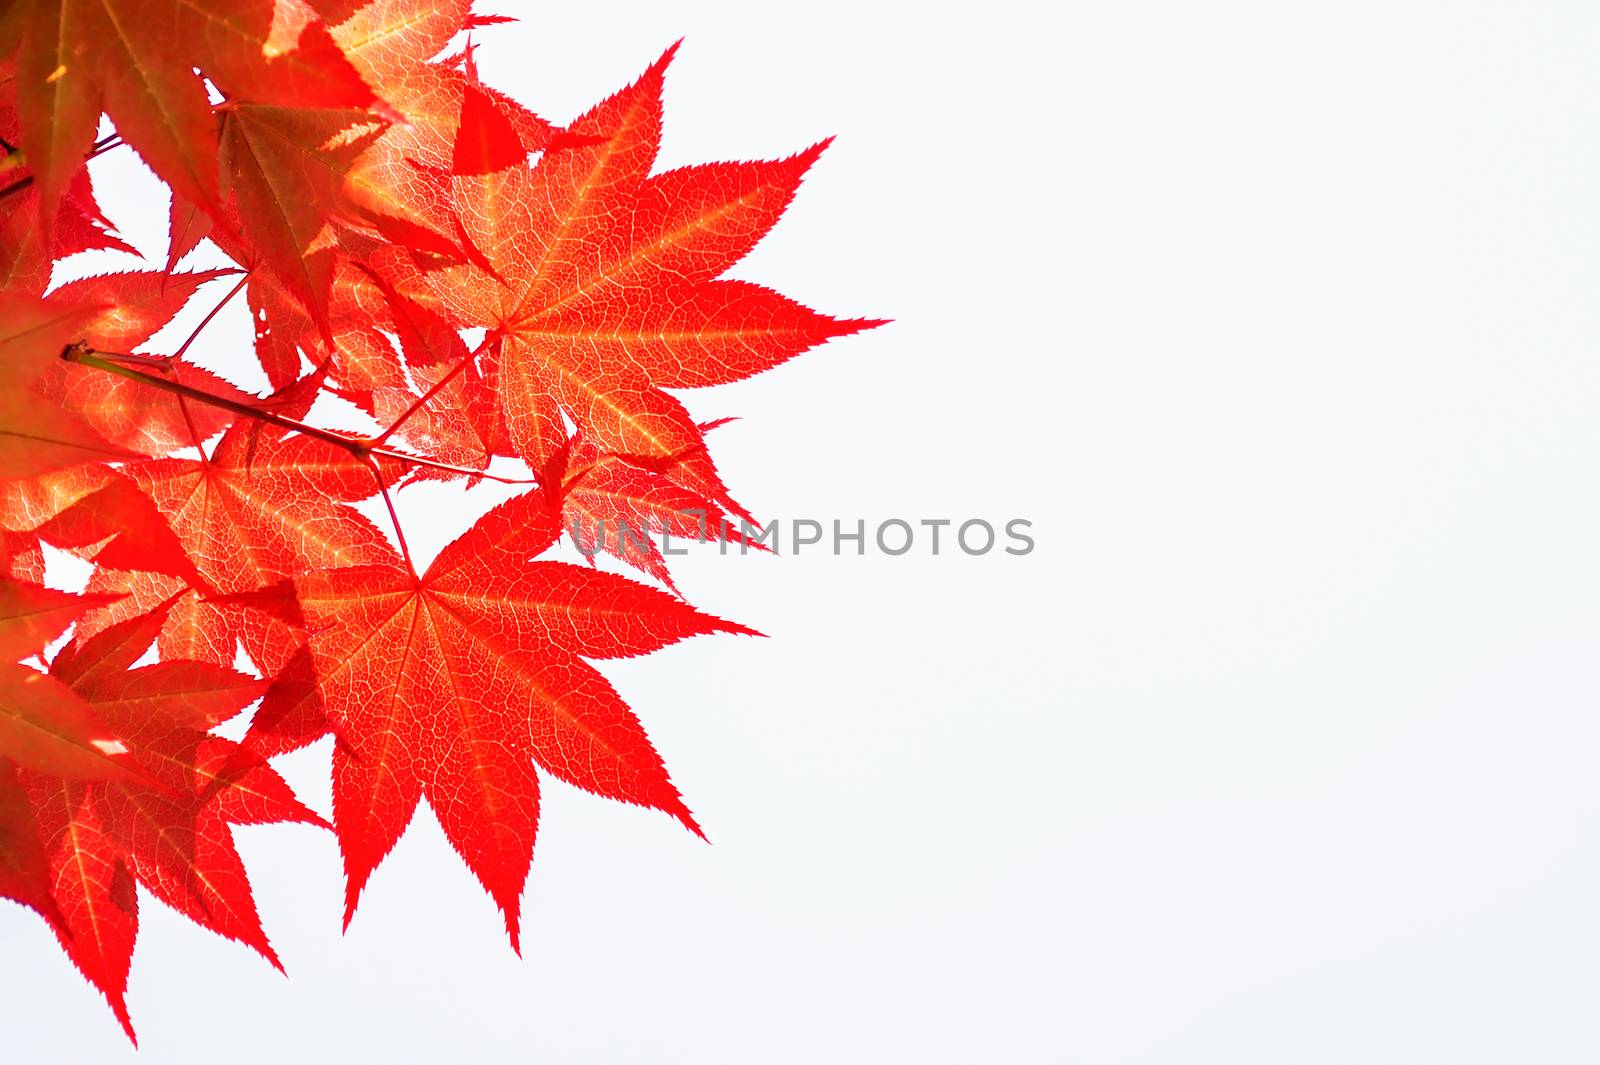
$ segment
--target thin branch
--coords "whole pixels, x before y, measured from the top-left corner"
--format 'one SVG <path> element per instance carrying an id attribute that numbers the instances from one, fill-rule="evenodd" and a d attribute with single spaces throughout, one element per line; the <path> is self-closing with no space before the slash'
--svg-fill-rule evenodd
<path id="1" fill-rule="evenodd" d="M 137 358 L 123 353 L 100 352 L 81 342 L 64 347 L 61 355 L 64 360 L 118 375 L 179 397 L 222 409 L 330 444 L 346 451 L 361 461 L 378 458 L 511 484 L 534 484 L 534 480 L 501 477 L 484 471 L 442 462 L 379 445 L 366 438 L 352 436 L 320 427 L 229 397 L 216 395 L 175 380 L 143 372 L 128 362 Z"/>
<path id="2" fill-rule="evenodd" d="M 137 353 L 127 353 L 96 351 L 97 355 L 103 359 L 133 366 L 146 367 L 155 371 L 165 373 L 170 372 L 168 361 L 169 357 L 164 355 Z"/>
<path id="3" fill-rule="evenodd" d="M 487 471 L 443 462 L 387 447 L 372 446 L 367 450 L 372 455 L 414 465 L 510 485 L 539 484 L 536 478 L 510 478 L 489 473 Z"/>
<path id="4" fill-rule="evenodd" d="M 126 355 L 117 352 L 111 357 L 82 343 L 66 346 L 61 355 L 65 360 L 113 373 L 181 397 L 185 397 L 333 444 L 357 455 L 370 450 L 361 440 L 302 422 L 254 405 L 227 397 L 215 395 L 181 382 L 144 373 L 125 363 Z"/>

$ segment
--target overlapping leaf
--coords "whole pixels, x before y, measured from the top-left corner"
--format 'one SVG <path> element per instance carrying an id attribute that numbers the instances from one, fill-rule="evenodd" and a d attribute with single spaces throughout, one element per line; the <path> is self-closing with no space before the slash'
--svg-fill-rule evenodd
<path id="1" fill-rule="evenodd" d="M 333 828 L 346 866 L 347 922 L 372 875 L 424 800 L 503 914 L 514 947 L 538 823 L 541 776 L 665 813 L 700 831 L 640 722 L 592 661 L 651 652 L 692 635 L 752 631 L 694 610 L 677 592 L 656 536 L 744 543 L 751 518 L 722 481 L 701 426 L 668 390 L 721 384 L 762 372 L 821 342 L 879 323 L 826 317 L 761 286 L 723 276 L 777 222 L 827 142 L 784 159 L 655 171 L 668 52 L 637 81 L 559 128 L 481 79 L 476 39 L 508 19 L 474 12 L 465 0 L 16 0 L 0 7 L 0 894 L 38 912 L 132 1037 L 126 997 L 142 892 L 277 964 L 229 826 L 294 821 Z M 165 247 L 132 248 L 100 209 L 89 160 L 131 149 L 164 184 Z M 497 478 L 518 489 L 421 567 L 412 564 L 406 502 L 423 480 L 473 486 Z M 267 759 L 333 734 L 333 822 L 302 805 Z M 248 314 L 250 328 L 202 356 L 196 339 Z M 592 560 L 588 567 L 542 558 L 565 534 Z M 593 563 L 605 551 L 667 589 L 616 576 Z M 257 706 L 240 743 L 213 730 L 252 704 Z M 66 260 L 85 251 L 124 257 L 98 274 Z M 77 567 L 90 571 L 79 592 L 52 587 Z"/>

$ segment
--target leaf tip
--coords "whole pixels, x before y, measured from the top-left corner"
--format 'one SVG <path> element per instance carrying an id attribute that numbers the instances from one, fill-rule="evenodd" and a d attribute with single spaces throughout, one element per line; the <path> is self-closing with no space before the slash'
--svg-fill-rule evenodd
<path id="1" fill-rule="evenodd" d="M 341 928 L 341 934 L 348 934 L 349 929 L 355 913 L 363 887 L 363 881 L 358 881 L 352 873 L 347 873 L 346 899 Z"/>
<path id="2" fill-rule="evenodd" d="M 712 631 L 721 632 L 730 634 L 756 637 L 761 638 L 768 638 L 767 634 L 739 623 L 717 618 L 713 618 L 715 623 Z"/>
<path id="3" fill-rule="evenodd" d="M 127 1038 L 135 1049 L 139 1047 L 138 1037 L 131 1020 L 131 1016 L 126 1003 L 125 992 L 119 991 L 114 993 L 108 988 L 102 988 L 109 1006 Z"/>
<path id="4" fill-rule="evenodd" d="M 703 842 L 709 845 L 711 841 L 686 805 L 682 802 L 680 798 L 669 811 L 674 816 L 691 832 Z"/>

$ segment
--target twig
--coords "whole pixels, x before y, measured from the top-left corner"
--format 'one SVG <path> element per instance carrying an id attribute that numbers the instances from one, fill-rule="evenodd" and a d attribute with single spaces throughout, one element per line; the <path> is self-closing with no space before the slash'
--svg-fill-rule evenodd
<path id="1" fill-rule="evenodd" d="M 215 407 L 321 441 L 342 449 L 361 461 L 378 458 L 509 484 L 534 484 L 534 479 L 508 478 L 382 446 L 369 438 L 352 436 L 306 423 L 270 410 L 228 397 L 216 395 L 172 379 L 154 376 L 137 369 L 137 357 L 121 353 L 100 352 L 80 342 L 64 347 L 61 356 L 64 360 L 115 374 L 177 396 Z"/>

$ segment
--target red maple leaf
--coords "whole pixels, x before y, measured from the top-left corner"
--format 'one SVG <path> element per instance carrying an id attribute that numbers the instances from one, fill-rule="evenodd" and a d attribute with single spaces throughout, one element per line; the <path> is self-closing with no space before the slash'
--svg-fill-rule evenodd
<path id="1" fill-rule="evenodd" d="M 534 490 L 493 510 L 441 553 L 420 578 L 397 555 L 383 564 L 327 571 L 297 581 L 326 714 L 343 741 L 334 755 L 335 817 L 348 877 L 346 922 L 372 870 L 400 837 L 420 798 L 427 797 L 451 842 L 500 906 L 515 947 L 520 897 L 531 859 L 539 805 L 534 763 L 554 776 L 604 796 L 665 810 L 700 832 L 635 717 L 600 674 L 582 660 L 641 654 L 694 634 L 751 631 L 699 613 L 673 597 L 627 580 L 563 563 L 529 561 L 553 543 L 557 534 L 545 500 Z"/>

